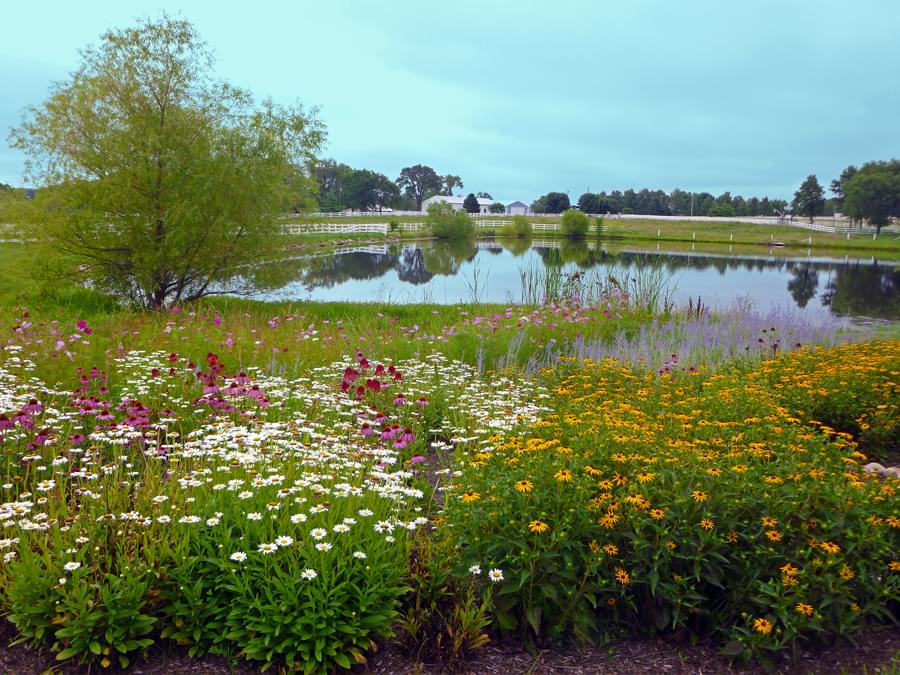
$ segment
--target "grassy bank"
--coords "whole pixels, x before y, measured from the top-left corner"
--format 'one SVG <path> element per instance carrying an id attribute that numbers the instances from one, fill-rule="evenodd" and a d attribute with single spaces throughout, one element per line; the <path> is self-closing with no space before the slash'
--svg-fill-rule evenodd
<path id="1" fill-rule="evenodd" d="M 900 235 L 892 231 L 884 231 L 876 240 L 869 235 L 851 233 L 849 239 L 846 234 L 817 232 L 798 227 L 721 222 L 669 221 L 607 218 L 603 220 L 600 240 L 607 241 L 659 242 L 668 247 L 673 244 L 689 242 L 696 245 L 720 244 L 769 248 L 773 242 L 779 242 L 794 255 L 808 250 L 816 253 L 836 255 L 844 254 L 876 256 L 887 259 L 900 259 Z M 328 219 L 327 223 L 388 223 L 393 220 L 400 222 L 425 222 L 425 217 L 360 216 L 355 217 Z M 429 236 L 427 231 L 405 233 L 391 232 L 390 237 L 420 238 Z M 559 216 L 535 216 L 528 219 L 533 223 L 559 223 Z M 314 240 L 333 239 L 344 235 L 300 235 L 300 241 L 309 237 Z M 561 237 L 558 231 L 535 231 L 534 237 Z M 500 233 L 498 228 L 479 231 L 479 236 L 493 236 Z M 508 216 L 485 215 L 477 218 L 488 220 L 509 220 Z M 324 222 L 320 219 L 300 219 L 296 222 Z M 372 241 L 380 240 L 380 235 L 368 235 Z"/>

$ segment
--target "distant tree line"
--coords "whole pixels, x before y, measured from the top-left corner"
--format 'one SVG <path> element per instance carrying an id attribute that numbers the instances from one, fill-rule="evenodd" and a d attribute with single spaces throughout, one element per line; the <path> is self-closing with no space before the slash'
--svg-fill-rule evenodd
<path id="1" fill-rule="evenodd" d="M 624 191 L 601 192 L 597 193 L 585 192 L 578 199 L 577 206 L 582 212 L 598 214 L 628 214 L 686 216 L 763 216 L 774 215 L 776 211 L 783 211 L 787 204 L 786 200 L 752 197 L 732 196 L 730 192 L 725 192 L 717 197 L 707 192 L 691 192 L 675 189 L 668 193 L 662 190 L 639 190 L 629 189 Z M 536 213 L 561 213 L 571 207 L 568 194 L 560 192 L 550 192 L 535 200 L 530 208 Z"/>
<path id="2" fill-rule="evenodd" d="M 794 195 L 793 206 L 796 212 L 808 218 L 812 222 L 815 216 L 827 211 L 827 202 L 831 201 L 834 209 L 849 217 L 852 221 L 861 225 L 865 222 L 875 227 L 879 233 L 881 228 L 900 216 L 900 159 L 887 161 L 874 161 L 866 163 L 860 168 L 850 164 L 830 185 L 833 200 L 824 199 L 824 190 L 815 175 L 808 176 Z"/>
<path id="3" fill-rule="evenodd" d="M 419 164 L 403 168 L 398 178 L 393 181 L 381 173 L 367 169 L 357 169 L 331 159 L 318 161 L 315 169 L 314 176 L 318 186 L 318 206 L 321 211 L 337 212 L 348 209 L 360 211 L 375 211 L 385 208 L 409 210 L 420 210 L 424 200 L 435 195 L 452 196 L 454 189 L 463 189 L 463 182 L 460 176 L 452 174 L 441 175 L 430 166 Z M 479 192 L 476 197 L 491 197 L 487 193 Z"/>

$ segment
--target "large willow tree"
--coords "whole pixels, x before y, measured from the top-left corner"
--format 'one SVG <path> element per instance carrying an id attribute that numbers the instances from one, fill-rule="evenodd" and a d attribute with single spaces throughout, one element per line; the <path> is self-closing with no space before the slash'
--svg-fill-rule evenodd
<path id="1" fill-rule="evenodd" d="M 55 85 L 47 102 L 27 110 L 22 124 L 11 132 L 12 144 L 27 153 L 29 178 L 46 188 L 38 191 L 39 231 L 48 248 L 44 262 L 96 287 L 119 294 L 141 306 L 156 309 L 234 288 L 235 279 L 247 281 L 253 265 L 271 252 L 278 241 L 277 215 L 311 182 L 306 168 L 324 142 L 324 126 L 301 106 L 281 107 L 267 101 L 256 107 L 249 93 L 211 79 L 212 56 L 189 23 L 167 17 L 155 22 L 145 21 L 133 28 L 105 33 L 99 46 L 83 50 L 81 67 L 65 82 Z"/>

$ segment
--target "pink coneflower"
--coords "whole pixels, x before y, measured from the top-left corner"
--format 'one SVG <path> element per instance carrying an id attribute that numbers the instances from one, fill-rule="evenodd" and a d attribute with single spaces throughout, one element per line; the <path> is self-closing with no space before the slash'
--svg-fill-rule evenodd
<path id="1" fill-rule="evenodd" d="M 413 455 L 409 461 L 413 464 L 421 463 L 425 461 L 425 457 L 424 457 L 420 455 Z"/>
<path id="2" fill-rule="evenodd" d="M 407 426 L 403 431 L 401 435 L 399 440 L 407 444 L 414 442 L 416 437 L 412 429 Z"/>
<path id="3" fill-rule="evenodd" d="M 393 400 L 393 404 L 396 406 L 408 405 L 408 401 L 403 394 L 398 394 Z"/>
<path id="4" fill-rule="evenodd" d="M 378 412 L 374 417 L 373 422 L 378 425 L 384 424 L 389 418 L 382 412 Z"/>
<path id="5" fill-rule="evenodd" d="M 375 434 L 375 430 L 371 428 L 371 426 L 367 423 L 363 423 L 361 430 L 361 434 L 366 437 L 371 436 Z"/>
<path id="6" fill-rule="evenodd" d="M 385 373 L 385 367 L 381 364 L 377 364 L 374 371 L 374 375 L 377 376 L 383 376 Z"/>
<path id="7" fill-rule="evenodd" d="M 426 397 L 422 396 L 420 396 L 420 397 L 416 399 L 415 404 L 416 405 L 423 408 L 427 406 L 428 405 L 428 401 Z"/>
<path id="8" fill-rule="evenodd" d="M 35 399 L 30 399 L 27 404 L 22 407 L 22 412 L 32 414 L 39 413 L 43 411 L 43 406 Z"/>
<path id="9" fill-rule="evenodd" d="M 382 384 L 380 380 L 372 378 L 366 379 L 365 387 L 370 390 L 374 392 L 378 392 L 382 389 Z"/>

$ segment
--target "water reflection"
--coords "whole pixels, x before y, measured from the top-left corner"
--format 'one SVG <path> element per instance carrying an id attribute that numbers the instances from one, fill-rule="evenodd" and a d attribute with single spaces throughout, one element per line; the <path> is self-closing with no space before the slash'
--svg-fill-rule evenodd
<path id="1" fill-rule="evenodd" d="M 423 292 L 409 293 L 412 288 L 427 286 L 427 299 L 436 302 L 456 302 L 468 299 L 467 283 L 479 269 L 486 282 L 486 296 L 479 299 L 489 302 L 510 302 L 520 298 L 519 271 L 530 264 L 602 274 L 612 267 L 631 269 L 647 265 L 662 266 L 676 283 L 676 301 L 701 296 L 705 304 L 722 305 L 747 297 L 758 305 L 789 305 L 804 313 L 900 320 L 900 266 L 871 259 L 856 260 L 824 257 L 781 258 L 770 255 L 729 255 L 727 247 L 706 253 L 611 251 L 594 241 L 550 240 L 518 238 L 489 241 L 458 240 L 449 242 L 349 248 L 334 254 L 311 256 L 282 261 L 267 272 L 268 288 L 278 287 L 277 291 L 262 293 L 256 297 L 285 299 L 296 298 L 360 300 L 422 301 Z"/>

